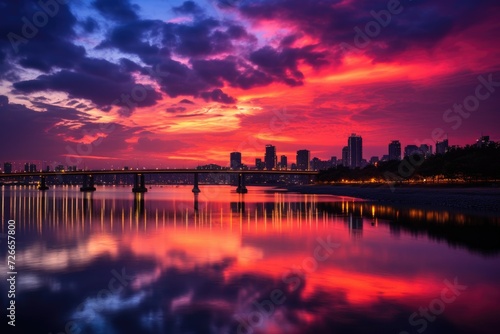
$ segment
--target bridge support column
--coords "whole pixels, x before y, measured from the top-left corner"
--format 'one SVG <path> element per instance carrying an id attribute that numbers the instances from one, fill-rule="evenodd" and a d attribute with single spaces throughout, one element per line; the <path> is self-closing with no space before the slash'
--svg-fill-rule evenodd
<path id="1" fill-rule="evenodd" d="M 144 213 L 145 203 L 143 192 L 136 192 L 134 196 L 134 213 L 137 215 L 141 215 Z"/>
<path id="2" fill-rule="evenodd" d="M 145 175 L 143 174 L 135 174 L 134 177 L 134 188 L 133 186 L 132 192 L 137 193 L 143 193 L 147 192 L 147 189 L 145 185 Z"/>
<path id="3" fill-rule="evenodd" d="M 96 189 L 94 185 L 94 180 L 93 175 L 84 175 L 83 178 L 83 184 L 81 188 L 80 187 L 80 191 L 85 192 L 91 192 L 96 191 Z"/>
<path id="4" fill-rule="evenodd" d="M 194 193 L 194 212 L 198 212 L 199 204 L 198 206 L 199 201 L 198 199 L 199 195 L 198 193 Z"/>
<path id="5" fill-rule="evenodd" d="M 46 177 L 42 175 L 41 177 L 40 175 L 40 183 L 38 187 L 39 190 L 44 191 L 49 189 L 49 188 L 46 184 Z"/>
<path id="6" fill-rule="evenodd" d="M 238 175 L 238 186 L 236 192 L 239 193 L 243 194 L 248 192 L 248 191 L 245 185 L 245 175 L 241 173 L 239 174 Z"/>
<path id="7" fill-rule="evenodd" d="M 198 181 L 198 173 L 194 173 L 194 185 L 192 191 L 193 193 L 197 194 L 201 192 L 200 188 L 199 190 Z"/>

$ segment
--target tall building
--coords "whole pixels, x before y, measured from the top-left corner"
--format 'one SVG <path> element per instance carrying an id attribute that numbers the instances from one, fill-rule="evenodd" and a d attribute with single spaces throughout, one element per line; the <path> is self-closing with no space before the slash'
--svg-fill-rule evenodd
<path id="1" fill-rule="evenodd" d="M 421 153 L 418 146 L 414 145 L 407 145 L 404 150 L 404 156 L 407 157 L 408 157 L 414 154 L 419 154 Z"/>
<path id="2" fill-rule="evenodd" d="M 346 167 L 348 167 L 348 158 L 349 148 L 346 146 L 342 148 L 342 165 Z"/>
<path id="3" fill-rule="evenodd" d="M 348 165 L 350 168 L 354 168 L 361 167 L 362 153 L 362 140 L 361 136 L 359 136 L 353 133 L 348 139 Z"/>
<path id="4" fill-rule="evenodd" d="M 296 158 L 297 168 L 299 170 L 309 170 L 310 168 L 310 152 L 311 151 L 303 149 L 305 150 L 299 150 L 298 149 Z"/>
<path id="5" fill-rule="evenodd" d="M 36 164 L 30 163 L 29 168 L 29 172 L 33 173 L 37 171 Z"/>
<path id="6" fill-rule="evenodd" d="M 443 139 L 445 140 L 436 142 L 436 154 L 444 154 L 447 152 L 448 148 L 448 139 Z"/>
<path id="7" fill-rule="evenodd" d="M 422 144 L 421 144 L 419 149 L 424 156 L 426 158 L 431 156 L 432 154 L 432 145 Z"/>
<path id="8" fill-rule="evenodd" d="M 277 162 L 276 147 L 272 145 L 266 145 L 265 160 L 264 159 L 265 164 L 265 168 L 268 170 L 272 170 L 276 168 Z"/>
<path id="9" fill-rule="evenodd" d="M 482 147 L 487 146 L 490 142 L 490 137 L 488 136 L 484 136 L 482 135 L 476 142 L 476 146 L 478 147 Z"/>
<path id="10" fill-rule="evenodd" d="M 265 167 L 264 161 L 263 163 L 262 160 L 263 159 L 257 158 L 255 160 L 255 168 L 258 170 L 263 170 Z"/>
<path id="11" fill-rule="evenodd" d="M 24 172 L 29 172 L 30 164 L 29 163 L 25 163 L 24 168 Z"/>
<path id="12" fill-rule="evenodd" d="M 332 167 L 336 167 L 337 165 L 337 158 L 336 156 L 332 156 L 330 160 L 331 166 Z"/>
<path id="13" fill-rule="evenodd" d="M 389 145 L 388 150 L 389 160 L 401 160 L 401 144 L 399 140 L 393 140 Z"/>
<path id="14" fill-rule="evenodd" d="M 287 160 L 287 156 L 283 155 L 281 155 L 280 160 L 280 168 L 283 170 L 287 170 L 288 166 Z"/>
<path id="15" fill-rule="evenodd" d="M 12 163 L 8 162 L 5 162 L 4 165 L 4 173 L 10 174 L 11 172 L 12 174 Z"/>
<path id="16" fill-rule="evenodd" d="M 242 163 L 242 157 L 241 152 L 231 152 L 230 155 L 230 168 L 233 170 L 237 170 L 241 169 Z"/>

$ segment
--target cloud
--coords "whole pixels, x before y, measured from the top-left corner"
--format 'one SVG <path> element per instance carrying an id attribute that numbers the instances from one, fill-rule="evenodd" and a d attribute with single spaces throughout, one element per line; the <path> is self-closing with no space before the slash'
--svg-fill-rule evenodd
<path id="1" fill-rule="evenodd" d="M 134 148 L 136 150 L 139 152 L 163 152 L 161 153 L 173 152 L 190 147 L 188 144 L 178 140 L 164 140 L 155 138 L 151 139 L 147 137 L 142 137 L 138 139 L 138 140 Z"/>
<path id="2" fill-rule="evenodd" d="M 85 21 L 80 22 L 80 24 L 83 28 L 86 33 L 93 33 L 99 30 L 99 24 L 95 19 L 91 17 L 87 17 L 85 20 Z"/>
<path id="3" fill-rule="evenodd" d="M 9 98 L 8 97 L 4 95 L 0 95 L 0 107 L 2 107 L 7 106 L 9 102 Z"/>
<path id="4" fill-rule="evenodd" d="M 170 107 L 165 110 L 170 113 L 182 112 L 188 110 L 184 107 Z"/>
<path id="5" fill-rule="evenodd" d="M 140 10 L 140 6 L 131 4 L 129 0 L 95 0 L 92 4 L 104 17 L 116 21 L 128 21 L 137 20 L 138 16 L 136 12 Z"/>
<path id="6" fill-rule="evenodd" d="M 214 89 L 213 91 L 209 92 L 205 92 L 201 93 L 202 98 L 206 101 L 211 101 L 218 102 L 226 104 L 234 104 L 236 101 L 236 99 L 223 92 L 222 90 L 218 89 Z"/>
<path id="7" fill-rule="evenodd" d="M 60 91 L 68 93 L 71 98 L 80 98 L 87 99 L 99 106 L 103 107 L 111 105 L 121 105 L 133 110 L 135 106 L 139 107 L 143 107 L 155 105 L 157 101 L 161 99 L 161 95 L 149 86 L 137 85 L 131 75 L 120 66 L 102 59 L 85 58 L 78 64 L 77 71 L 73 71 L 63 70 L 50 75 L 42 75 L 32 80 L 27 80 L 14 83 L 15 90 L 20 93 L 31 93 L 41 91 Z M 132 100 L 131 104 L 123 102 L 122 94 L 130 98 L 134 91 L 141 91 L 141 99 Z"/>
<path id="8" fill-rule="evenodd" d="M 173 7 L 174 12 L 182 14 L 186 14 L 199 15 L 203 13 L 204 11 L 199 5 L 192 1 L 185 1 L 182 5 L 175 7 Z"/>

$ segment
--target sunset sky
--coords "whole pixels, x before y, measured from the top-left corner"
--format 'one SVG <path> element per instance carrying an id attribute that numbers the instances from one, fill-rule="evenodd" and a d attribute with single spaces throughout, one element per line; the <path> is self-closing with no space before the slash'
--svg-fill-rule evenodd
<path id="1" fill-rule="evenodd" d="M 115 167 L 191 167 L 207 163 L 229 164 L 229 152 L 241 151 L 244 163 L 253 166 L 255 158 L 263 158 L 266 144 L 276 145 L 278 156 L 285 154 L 292 163 L 298 149 L 310 149 L 312 157 L 328 159 L 332 156 L 340 157 L 349 135 L 355 133 L 363 136 L 363 159 L 387 154 L 387 144 L 397 138 L 403 145 L 427 143 L 432 145 L 447 132 L 451 146 L 471 144 L 482 134 L 500 141 L 500 3 L 496 0 L 403 0 L 257 0 L 139 1 L 117 0 L 73 1 L 68 5 L 51 0 L 33 1 L 0 1 L 0 165 L 4 162 L 75 165 L 94 168 Z M 454 104 L 466 104 L 462 110 L 453 111 Z"/>

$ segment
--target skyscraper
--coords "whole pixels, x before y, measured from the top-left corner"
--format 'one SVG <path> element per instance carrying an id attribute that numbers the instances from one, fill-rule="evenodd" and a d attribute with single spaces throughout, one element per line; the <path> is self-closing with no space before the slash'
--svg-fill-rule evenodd
<path id="1" fill-rule="evenodd" d="M 348 139 L 348 165 L 350 168 L 354 168 L 361 167 L 362 153 L 362 140 L 361 136 L 359 136 L 353 133 Z"/>
<path id="2" fill-rule="evenodd" d="M 230 168 L 233 170 L 237 170 L 241 168 L 242 162 L 242 156 L 240 152 L 231 152 L 230 155 Z"/>
<path id="3" fill-rule="evenodd" d="M 276 168 L 277 162 L 276 147 L 272 145 L 266 145 L 265 160 L 265 168 L 268 170 L 272 170 Z"/>
<path id="4" fill-rule="evenodd" d="M 407 145 L 404 150 L 404 156 L 407 157 L 411 156 L 415 154 L 421 154 L 421 152 L 418 147 L 419 146 L 413 145 Z"/>
<path id="5" fill-rule="evenodd" d="M 422 144 L 421 144 L 419 148 L 419 149 L 424 156 L 426 158 L 431 156 L 432 154 L 432 145 Z"/>
<path id="6" fill-rule="evenodd" d="M 448 139 L 444 139 L 446 140 L 436 142 L 436 154 L 444 154 L 447 152 L 448 146 Z"/>
<path id="7" fill-rule="evenodd" d="M 287 156 L 283 155 L 281 155 L 280 162 L 280 168 L 283 170 L 287 170 L 288 165 L 287 160 Z"/>
<path id="8" fill-rule="evenodd" d="M 309 170 L 310 168 L 310 152 L 311 151 L 303 149 L 305 150 L 298 150 L 297 153 L 296 159 L 297 165 L 297 169 L 300 170 Z"/>
<path id="9" fill-rule="evenodd" d="M 261 158 L 256 158 L 255 161 L 255 168 L 258 170 L 263 170 L 265 168 L 265 164 L 263 163 Z"/>
<path id="10" fill-rule="evenodd" d="M 5 162 L 4 165 L 4 173 L 10 174 L 11 172 L 12 174 L 12 163 L 8 162 Z"/>
<path id="11" fill-rule="evenodd" d="M 399 140 L 393 140 L 389 145 L 388 150 L 389 160 L 401 160 L 401 144 Z"/>
<path id="12" fill-rule="evenodd" d="M 349 148 L 346 146 L 342 148 L 342 164 L 344 167 L 348 167 L 348 155 Z"/>

